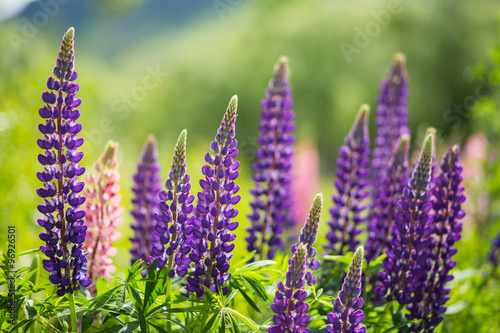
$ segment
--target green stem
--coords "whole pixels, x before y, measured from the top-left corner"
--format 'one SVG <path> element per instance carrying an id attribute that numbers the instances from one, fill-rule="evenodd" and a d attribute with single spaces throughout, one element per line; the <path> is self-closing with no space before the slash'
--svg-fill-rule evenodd
<path id="1" fill-rule="evenodd" d="M 378 323 L 373 332 L 374 333 L 379 333 L 381 329 L 384 319 L 387 313 L 392 307 L 392 301 L 391 301 L 387 303 L 383 311 L 380 315 Z"/>
<path id="2" fill-rule="evenodd" d="M 171 279 L 167 274 L 166 285 L 166 296 L 167 310 L 170 310 L 171 308 Z M 171 313 L 169 312 L 167 312 L 167 332 L 172 332 L 171 323 Z"/>
<path id="3" fill-rule="evenodd" d="M 76 313 L 75 306 L 74 296 L 71 292 L 68 297 L 70 308 L 71 323 L 72 327 L 72 332 L 74 332 L 78 333 L 78 326 Z"/>

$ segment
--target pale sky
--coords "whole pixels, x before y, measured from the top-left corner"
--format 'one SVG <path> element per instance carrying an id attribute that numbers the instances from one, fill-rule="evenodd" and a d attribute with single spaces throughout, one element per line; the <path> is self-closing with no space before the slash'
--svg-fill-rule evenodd
<path id="1" fill-rule="evenodd" d="M 33 0 L 0 0 L 0 20 L 8 18 L 14 16 L 24 9 L 28 3 L 35 1 Z"/>

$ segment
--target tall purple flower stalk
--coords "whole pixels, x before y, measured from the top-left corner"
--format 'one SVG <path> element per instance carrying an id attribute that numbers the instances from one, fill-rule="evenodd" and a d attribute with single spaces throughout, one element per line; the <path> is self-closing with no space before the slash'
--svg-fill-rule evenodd
<path id="1" fill-rule="evenodd" d="M 363 201 L 368 195 L 367 191 L 369 171 L 368 167 L 369 161 L 369 142 L 368 129 L 367 125 L 369 116 L 369 105 L 362 105 L 358 113 L 354 123 L 349 133 L 345 139 L 345 143 L 340 149 L 337 161 L 337 179 L 334 185 L 337 191 L 333 196 L 333 205 L 330 211 L 331 219 L 328 223 L 330 229 L 326 234 L 327 242 L 325 249 L 333 253 L 341 255 L 349 251 L 354 251 L 359 242 L 356 238 L 361 232 L 359 225 L 367 219 L 363 215 L 365 208 Z"/>
<path id="2" fill-rule="evenodd" d="M 426 249 L 431 242 L 430 235 L 432 231 L 432 216 L 428 215 L 432 205 L 429 200 L 431 195 L 430 191 L 432 178 L 432 163 L 434 152 L 434 136 L 430 133 L 425 139 L 422 149 L 407 186 L 402 193 L 402 197 L 398 202 L 398 207 L 395 217 L 395 223 L 393 227 L 392 236 L 387 252 L 387 257 L 383 262 L 383 270 L 379 272 L 380 283 L 373 289 L 377 295 L 384 296 L 388 293 L 387 298 L 389 302 L 394 299 L 403 305 L 421 301 L 423 297 L 424 284 L 427 277 L 427 272 L 431 269 L 428 251 Z"/>
<path id="3" fill-rule="evenodd" d="M 372 212 L 372 216 L 368 224 L 368 238 L 366 242 L 366 260 L 369 262 L 381 255 L 387 250 L 393 224 L 397 207 L 397 201 L 407 183 L 410 173 L 408 158 L 410 144 L 410 140 L 409 136 L 405 134 L 400 139 L 396 146 L 393 156 L 389 162 L 389 167 L 385 169 L 386 173 L 381 181 L 383 184 L 379 189 L 374 204 Z"/>
<path id="4" fill-rule="evenodd" d="M 133 208 L 131 214 L 136 222 L 131 227 L 134 231 L 134 236 L 130 239 L 133 246 L 130 252 L 132 257 L 132 264 L 139 259 L 148 262 L 154 241 L 153 231 L 155 227 L 155 221 L 154 214 L 158 212 L 158 205 L 160 201 L 158 195 L 161 190 L 160 181 L 158 158 L 157 139 L 151 134 L 147 139 L 142 150 L 137 166 L 137 170 L 133 177 L 134 185 L 132 189 L 134 196 L 132 200 Z"/>
<path id="5" fill-rule="evenodd" d="M 375 113 L 376 136 L 374 144 L 373 159 L 371 164 L 373 193 L 376 197 L 381 186 L 383 186 L 383 181 L 386 176 L 386 170 L 392 157 L 397 143 L 402 135 L 410 133 L 408 126 L 408 110 L 407 106 L 408 94 L 408 75 L 406 69 L 406 58 L 404 54 L 398 53 L 393 58 L 388 72 L 385 78 L 382 79 L 379 93 L 378 106 Z"/>
<path id="6" fill-rule="evenodd" d="M 303 328 L 309 324 L 309 315 L 306 313 L 310 304 L 303 302 L 307 297 L 307 292 L 302 289 L 305 285 L 305 272 L 307 268 L 307 245 L 301 242 L 297 247 L 292 257 L 289 261 L 285 284 L 280 281 L 277 286 L 275 297 L 271 308 L 275 314 L 273 318 L 274 325 L 270 326 L 268 330 L 269 333 L 281 333 L 285 332 L 304 333 L 308 333 L 310 328 Z"/>
<path id="7" fill-rule="evenodd" d="M 441 163 L 439 175 L 434 179 L 432 191 L 434 198 L 432 202 L 433 219 L 432 230 L 433 241 L 429 243 L 429 256 L 432 263 L 432 267 L 424 287 L 424 299 L 407 306 L 411 314 L 407 314 L 408 319 L 420 319 L 419 323 L 413 326 L 415 331 L 433 332 L 435 328 L 443 319 L 442 315 L 446 310 L 445 304 L 449 298 L 450 289 L 445 284 L 454 278 L 449 271 L 454 268 L 456 263 L 452 258 L 457 252 L 457 248 L 453 246 L 461 237 L 462 225 L 460 221 L 465 215 L 462 205 L 466 198 L 463 194 L 464 188 L 461 184 L 463 167 L 459 163 L 459 146 L 455 145 L 446 152 Z"/>
<path id="8" fill-rule="evenodd" d="M 302 243 L 307 246 L 308 259 L 307 257 L 307 267 L 311 270 L 308 270 L 305 276 L 306 281 L 311 285 L 316 284 L 316 277 L 313 277 L 311 271 L 317 270 L 320 265 L 320 260 L 315 260 L 316 250 L 313 246 L 316 241 L 318 232 L 321 213 L 323 205 L 323 197 L 321 193 L 318 193 L 315 197 L 307 219 L 301 231 L 301 235 L 299 237 L 299 243 L 292 245 L 291 250 L 294 254 L 298 246 Z"/>
<path id="9" fill-rule="evenodd" d="M 185 232 L 187 228 L 194 228 L 188 225 L 189 216 L 193 210 L 194 195 L 190 195 L 191 184 L 190 183 L 190 176 L 186 172 L 186 139 L 187 133 L 184 129 L 180 135 L 175 147 L 172 166 L 165 184 L 167 191 L 163 190 L 159 193 L 160 200 L 159 207 L 160 212 L 155 214 L 156 223 L 154 234 L 155 243 L 153 244 L 151 261 L 157 258 L 157 267 L 162 267 L 167 265 L 169 277 L 173 278 L 176 274 L 182 277 L 188 273 L 190 261 L 188 255 L 191 250 L 191 246 L 188 242 L 188 237 Z"/>
<path id="10" fill-rule="evenodd" d="M 327 315 L 327 319 L 330 325 L 326 326 L 326 333 L 366 333 L 366 328 L 362 323 L 364 319 L 364 314 L 361 308 L 364 302 L 361 296 L 362 292 L 362 277 L 363 247 L 359 247 L 356 251 L 353 258 L 348 272 L 345 278 L 337 297 L 334 301 L 333 311 Z"/>
<path id="11" fill-rule="evenodd" d="M 223 295 L 229 291 L 225 283 L 230 277 L 229 269 L 230 265 L 228 261 L 232 258 L 236 234 L 232 233 L 240 224 L 233 220 L 239 212 L 233 206 L 239 202 L 241 197 L 235 194 L 239 191 L 240 186 L 234 183 L 239 174 L 238 168 L 240 163 L 234 160 L 238 154 L 237 143 L 235 136 L 235 125 L 237 113 L 237 96 L 233 96 L 223 117 L 221 124 L 213 141 L 210 146 L 212 153 L 205 154 L 205 160 L 207 164 L 202 167 L 202 172 L 205 178 L 200 180 L 201 191 L 197 194 L 198 202 L 190 228 L 184 233 L 195 236 L 191 243 L 193 247 L 189 257 L 194 264 L 194 271 L 188 276 L 186 288 L 190 293 L 195 293 L 200 297 L 204 295 L 203 285 L 210 288 L 213 293 L 221 291 Z"/>
<path id="12" fill-rule="evenodd" d="M 253 177 L 256 186 L 251 192 L 255 200 L 251 201 L 252 213 L 248 216 L 252 223 L 247 230 L 249 234 L 246 238 L 248 251 L 256 251 L 257 256 L 261 259 L 272 259 L 278 249 L 283 248 L 282 236 L 285 227 L 293 226 L 290 209 L 291 198 L 291 161 L 293 154 L 293 145 L 295 138 L 292 133 L 294 129 L 291 92 L 289 85 L 289 76 L 288 61 L 287 57 L 281 57 L 275 67 L 273 77 L 269 83 L 265 98 L 262 102 L 263 110 L 261 114 L 260 135 L 257 141 L 260 146 L 256 153 L 258 161 L 253 165 L 256 173 Z"/>
<path id="13" fill-rule="evenodd" d="M 78 165 L 83 157 L 83 152 L 78 152 L 77 148 L 83 144 L 84 140 L 77 137 L 83 126 L 75 121 L 80 117 L 80 111 L 76 108 L 81 104 L 81 100 L 74 97 L 80 86 L 74 82 L 78 76 L 74 68 L 74 29 L 70 28 L 64 35 L 56 64 L 53 70 L 54 77 L 49 77 L 47 81 L 47 87 L 50 91 L 45 91 L 42 95 L 42 99 L 45 104 L 39 111 L 40 116 L 45 120 L 45 124 L 39 124 L 39 130 L 45 137 L 37 141 L 38 145 L 46 152 L 37 156 L 38 160 L 44 167 L 43 172 L 36 173 L 38 178 L 44 185 L 37 190 L 37 194 L 44 199 L 44 204 L 38 206 L 38 210 L 45 216 L 38 220 L 38 224 L 46 230 L 39 236 L 42 241 L 46 242 L 46 246 L 41 246 L 41 250 L 49 259 L 43 261 L 43 268 L 51 273 L 48 279 L 58 288 L 57 295 L 71 294 L 81 286 L 88 287 L 92 281 L 86 278 L 87 272 L 87 254 L 82 251 L 82 243 L 84 242 L 87 228 L 84 223 L 85 212 L 79 208 L 85 202 L 85 198 L 79 194 L 84 188 L 84 183 L 78 181 L 80 176 L 84 173 L 85 168 Z"/>

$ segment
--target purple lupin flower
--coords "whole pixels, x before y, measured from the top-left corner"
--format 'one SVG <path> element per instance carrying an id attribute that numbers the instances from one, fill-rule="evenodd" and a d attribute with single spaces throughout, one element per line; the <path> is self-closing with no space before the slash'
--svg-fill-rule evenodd
<path id="1" fill-rule="evenodd" d="M 223 117 L 221 124 L 213 141 L 210 146 L 212 153 L 205 154 L 205 161 L 208 163 L 201 168 L 205 178 L 200 180 L 201 191 L 197 193 L 198 203 L 194 212 L 195 216 L 192 220 L 189 228 L 184 231 L 188 235 L 193 235 L 194 239 L 189 240 L 193 247 L 189 257 L 194 264 L 194 270 L 188 275 L 186 288 L 189 292 L 195 293 L 200 297 L 204 295 L 203 285 L 210 288 L 212 292 L 221 292 L 225 295 L 229 290 L 225 283 L 230 277 L 229 270 L 230 266 L 229 261 L 232 257 L 232 251 L 236 245 L 232 242 L 236 239 L 236 234 L 230 233 L 238 227 L 239 223 L 232 220 L 237 216 L 238 210 L 232 207 L 239 202 L 241 198 L 237 193 L 241 187 L 234 182 L 238 175 L 239 161 L 234 161 L 238 153 L 237 144 L 235 137 L 235 126 L 237 111 L 237 96 L 233 96 Z"/>
<path id="2" fill-rule="evenodd" d="M 362 289 L 362 277 L 363 247 L 359 247 L 356 251 L 353 258 L 348 272 L 345 278 L 337 297 L 334 301 L 333 311 L 327 315 L 327 319 L 330 325 L 326 326 L 326 333 L 366 333 L 366 328 L 362 323 L 364 319 L 364 314 L 361 308 L 363 306 Z"/>
<path id="3" fill-rule="evenodd" d="M 366 189 L 368 184 L 369 144 L 368 127 L 369 105 L 362 105 L 358 113 L 354 123 L 349 133 L 345 139 L 345 144 L 339 149 L 339 157 L 337 160 L 337 179 L 334 185 L 337 191 L 332 197 L 333 201 L 333 205 L 330 211 L 331 219 L 328 223 L 330 229 L 326 234 L 327 242 L 325 249 L 335 254 L 341 255 L 349 251 L 354 251 L 359 242 L 356 238 L 361 232 L 359 225 L 365 221 L 366 217 L 362 216 L 366 207 L 361 203 L 368 195 Z"/>
<path id="4" fill-rule="evenodd" d="M 321 193 L 318 193 L 315 197 L 307 219 L 301 231 L 301 235 L 299 237 L 299 243 L 292 245 L 291 250 L 293 254 L 301 243 L 306 244 L 308 256 L 307 261 L 307 267 L 311 270 L 306 272 L 305 278 L 309 285 L 314 285 L 316 282 L 316 277 L 313 277 L 311 271 L 318 269 L 320 265 L 320 261 L 315 259 L 316 250 L 313 246 L 316 241 L 319 225 L 323 203 L 323 197 Z"/>
<path id="5" fill-rule="evenodd" d="M 306 291 L 302 289 L 305 285 L 305 272 L 307 268 L 307 245 L 301 242 L 297 247 L 292 257 L 289 261 L 285 284 L 280 281 L 278 284 L 273 304 L 271 306 L 272 311 L 274 312 L 273 321 L 275 325 L 269 326 L 268 333 L 282 333 L 286 332 L 303 333 L 308 333 L 310 328 L 303 328 L 309 324 L 309 315 L 306 313 L 310 305 L 304 302 L 308 295 Z"/>
<path id="6" fill-rule="evenodd" d="M 83 157 L 83 152 L 78 152 L 77 148 L 83 144 L 84 140 L 77 137 L 83 126 L 75 121 L 80 117 L 80 111 L 76 109 L 81 103 L 80 98 L 75 98 L 75 94 L 79 89 L 79 85 L 73 82 L 79 77 L 74 68 L 74 29 L 70 28 L 64 35 L 56 64 L 53 70 L 54 77 L 49 77 L 47 81 L 48 90 L 41 95 L 45 105 L 39 111 L 40 116 L 45 119 L 45 124 L 40 124 L 39 129 L 45 138 L 37 140 L 38 145 L 46 152 L 37 156 L 38 160 L 44 167 L 44 171 L 37 173 L 37 177 L 43 183 L 43 187 L 37 189 L 37 194 L 44 199 L 44 204 L 38 206 L 38 210 L 44 215 L 43 219 L 38 219 L 38 224 L 46 230 L 39 236 L 42 241 L 46 242 L 46 246 L 41 246 L 41 251 L 50 259 L 42 261 L 44 269 L 51 273 L 48 279 L 58 288 L 57 295 L 62 296 L 67 293 L 71 294 L 81 286 L 88 287 L 92 281 L 86 278 L 87 272 L 87 254 L 82 250 L 87 228 L 84 223 L 85 212 L 79 208 L 85 201 L 85 197 L 80 194 L 84 187 L 84 183 L 78 181 L 80 176 L 84 173 L 85 168 L 78 165 Z"/>
<path id="7" fill-rule="evenodd" d="M 374 204 L 371 218 L 368 224 L 368 238 L 366 242 L 366 259 L 368 263 L 379 256 L 387 250 L 387 246 L 390 239 L 391 232 L 397 206 L 398 199 L 407 183 L 410 173 L 408 160 L 410 137 L 406 134 L 401 136 L 400 140 L 397 144 L 396 149 L 393 156 L 389 162 L 389 166 L 386 170 L 387 173 L 382 180 L 383 184 L 379 189 Z"/>
<path id="8" fill-rule="evenodd" d="M 132 189 L 134 196 L 132 200 L 133 208 L 131 212 L 135 222 L 131 227 L 134 231 L 134 235 L 130 240 L 133 246 L 130 251 L 132 258 L 132 264 L 139 259 L 148 262 L 154 241 L 153 231 L 155 226 L 155 220 L 154 216 L 158 211 L 158 205 L 160 201 L 158 195 L 161 190 L 160 181 L 160 168 L 157 162 L 158 158 L 157 139 L 151 134 L 147 139 L 142 150 L 137 166 L 137 170 L 133 177 L 134 184 Z"/>
<path id="9" fill-rule="evenodd" d="M 493 266 L 495 270 L 497 266 L 498 266 L 500 253 L 500 229 L 496 237 L 492 242 L 490 250 L 488 254 L 488 260 Z"/>
<path id="10" fill-rule="evenodd" d="M 376 110 L 375 124 L 377 129 L 376 131 L 375 146 L 373 152 L 373 159 L 371 165 L 373 193 L 376 198 L 386 176 L 386 170 L 395 150 L 395 147 L 401 135 L 410 133 L 408 126 L 408 110 L 407 106 L 408 94 L 408 75 L 406 69 L 406 58 L 404 54 L 398 53 L 393 58 L 388 72 L 385 78 L 382 79 L 379 93 L 378 106 Z"/>
<path id="11" fill-rule="evenodd" d="M 187 133 L 184 129 L 180 135 L 175 147 L 172 166 L 165 184 L 167 191 L 163 190 L 159 193 L 160 202 L 159 205 L 159 213 L 154 214 L 157 222 L 153 233 L 155 242 L 152 249 L 152 257 L 149 258 L 150 262 L 157 258 L 157 267 L 162 267 L 167 265 L 168 270 L 168 274 L 172 279 L 176 274 L 182 277 L 186 275 L 188 271 L 190 262 L 188 255 L 191 250 L 191 246 L 188 242 L 188 238 L 185 232 L 188 227 L 189 214 L 193 211 L 193 206 L 194 196 L 189 193 L 191 187 L 189 174 L 186 173 L 186 139 Z"/>
<path id="12" fill-rule="evenodd" d="M 439 175 L 434 179 L 432 191 L 434 198 L 432 202 L 433 220 L 432 229 L 433 241 L 429 247 L 429 251 L 432 267 L 424 287 L 424 300 L 407 305 L 411 314 L 407 314 L 407 319 L 420 319 L 419 323 L 414 325 L 414 331 L 433 332 L 435 328 L 443 319 L 442 315 L 446 310 L 445 304 L 449 298 L 450 289 L 446 287 L 446 283 L 454 278 L 449 271 L 454 268 L 456 263 L 452 258 L 457 252 L 457 248 L 453 246 L 461 237 L 462 225 L 460 221 L 465 215 L 461 204 L 466 200 L 463 194 L 464 188 L 461 184 L 463 167 L 459 164 L 459 146 L 455 145 L 446 152 L 441 163 Z"/>
<path id="13" fill-rule="evenodd" d="M 402 305 L 420 301 L 423 297 L 423 285 L 427 276 L 427 272 L 431 269 L 428 252 L 426 249 L 431 241 L 429 237 L 432 231 L 432 216 L 428 215 L 432 205 L 429 200 L 431 195 L 430 191 L 432 176 L 432 162 L 434 154 L 434 136 L 430 133 L 426 137 L 417 162 L 414 167 L 411 177 L 402 193 L 402 197 L 398 202 L 398 207 L 395 217 L 395 222 L 392 229 L 392 237 L 387 252 L 387 257 L 383 262 L 383 270 L 378 273 L 380 281 L 374 289 L 375 293 L 380 296 L 385 296 L 389 290 L 387 297 L 389 302 L 394 298 Z"/>
<path id="14" fill-rule="evenodd" d="M 265 98 L 262 102 L 263 110 L 261 114 L 260 135 L 257 141 L 260 147 L 256 152 L 258 160 L 253 166 L 256 172 L 253 178 L 256 187 L 251 191 L 254 199 L 251 203 L 252 213 L 248 216 L 252 223 L 247 230 L 249 234 L 246 238 L 248 251 L 255 251 L 260 259 L 272 259 L 278 249 L 283 248 L 282 235 L 285 227 L 293 226 L 290 209 L 291 195 L 291 160 L 293 156 L 293 145 L 295 138 L 292 133 L 294 129 L 291 92 L 289 86 L 289 74 L 288 61 L 287 57 L 281 57 L 275 67 L 273 77 L 269 83 Z"/>

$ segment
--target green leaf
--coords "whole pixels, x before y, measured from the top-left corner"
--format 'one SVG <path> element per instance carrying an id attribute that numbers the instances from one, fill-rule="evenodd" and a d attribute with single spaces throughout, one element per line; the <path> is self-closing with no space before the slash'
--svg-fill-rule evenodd
<path id="1" fill-rule="evenodd" d="M 328 261 L 333 261 L 343 263 L 349 266 L 352 260 L 354 254 L 351 251 L 344 256 L 337 256 L 327 255 L 323 257 L 323 260 Z"/>
<path id="2" fill-rule="evenodd" d="M 124 287 L 118 292 L 115 303 L 117 308 L 122 308 L 124 303 L 125 303 L 126 295 L 126 287 Z"/>
<path id="3" fill-rule="evenodd" d="M 230 312 L 228 312 L 228 315 L 230 319 L 233 332 L 234 333 L 241 333 L 238 322 L 236 320 Z"/>
<path id="4" fill-rule="evenodd" d="M 261 312 L 258 307 L 255 303 L 246 293 L 246 292 L 241 289 L 239 289 L 241 294 L 242 294 L 245 299 L 250 306 L 259 313 L 261 313 Z"/>
<path id="5" fill-rule="evenodd" d="M 263 287 L 261 283 L 251 276 L 247 275 L 240 275 L 243 279 L 255 293 L 263 302 L 267 303 L 267 294 L 264 287 Z"/>
<path id="6" fill-rule="evenodd" d="M 413 321 L 408 321 L 403 323 L 402 323 L 392 327 L 391 328 L 384 331 L 381 333 L 387 333 L 395 330 L 407 325 Z"/>
<path id="7" fill-rule="evenodd" d="M 137 310 L 139 322 L 140 324 L 140 331 L 143 332 L 147 332 L 147 326 L 144 314 L 142 307 L 142 304 L 140 296 L 133 286 L 129 285 L 128 284 L 128 289 L 134 300 L 135 300 L 134 305 L 136 310 Z"/>
<path id="8" fill-rule="evenodd" d="M 230 302 L 238 292 L 238 290 L 233 290 L 227 297 L 226 301 L 225 302 L 226 305 L 230 303 Z"/>
<path id="9" fill-rule="evenodd" d="M 245 264 L 255 256 L 256 252 L 256 250 L 253 251 L 244 256 L 241 260 L 236 263 L 231 265 L 232 266 L 237 268 Z"/>
<path id="10" fill-rule="evenodd" d="M 225 328 L 226 330 L 225 323 L 225 312 L 223 311 L 221 311 L 221 317 L 219 327 L 219 333 L 225 333 Z"/>
<path id="11" fill-rule="evenodd" d="M 100 310 L 111 300 L 116 290 L 121 286 L 117 286 L 109 290 L 95 298 L 92 302 L 90 307 L 87 309 L 83 315 L 82 322 L 81 327 L 82 325 L 82 333 L 84 333 L 91 325 L 95 317 Z"/>
<path id="12" fill-rule="evenodd" d="M 203 330 L 203 332 L 210 332 L 212 327 L 213 327 L 214 323 L 218 317 L 221 311 L 220 310 L 214 314 L 210 319 L 205 326 Z"/>
<path id="13" fill-rule="evenodd" d="M 227 311 L 231 312 L 232 314 L 242 322 L 246 324 L 249 328 L 257 332 L 259 332 L 259 326 L 251 319 L 244 316 L 240 313 L 235 310 L 231 309 L 232 308 L 227 308 Z"/>
<path id="14" fill-rule="evenodd" d="M 26 303 L 24 307 L 26 318 L 29 320 L 31 320 L 37 317 L 38 317 L 38 313 L 36 309 L 36 308 L 33 307 L 27 304 Z"/>
<path id="15" fill-rule="evenodd" d="M 130 322 L 123 325 L 114 326 L 114 327 L 105 330 L 99 331 L 97 332 L 100 333 L 132 333 L 139 326 L 139 322 L 137 321 L 133 321 L 135 322 Z"/>
<path id="16" fill-rule="evenodd" d="M 22 252 L 17 255 L 19 257 L 27 255 L 38 252 L 39 250 L 40 252 L 40 248 L 37 248 L 28 250 Z"/>
<path id="17" fill-rule="evenodd" d="M 156 275 L 156 258 L 151 264 L 148 270 L 147 278 L 151 281 L 146 282 L 146 285 L 144 295 L 144 301 L 143 306 L 144 310 L 148 310 L 147 309 L 153 302 L 155 298 L 151 300 L 152 293 L 158 283 L 157 284 Z"/>

